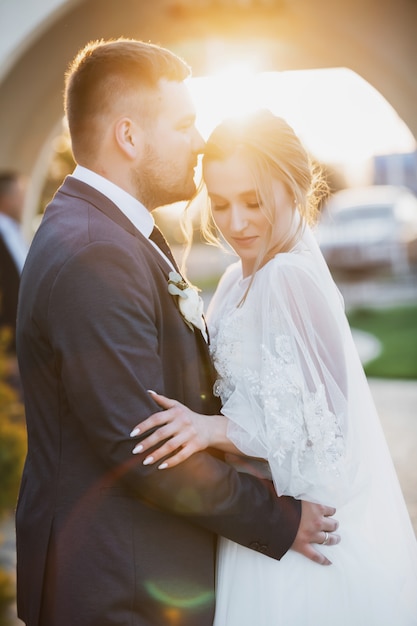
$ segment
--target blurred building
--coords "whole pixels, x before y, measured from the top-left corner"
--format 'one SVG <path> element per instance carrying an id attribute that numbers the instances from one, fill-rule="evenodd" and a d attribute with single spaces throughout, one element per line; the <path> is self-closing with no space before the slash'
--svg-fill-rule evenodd
<path id="1" fill-rule="evenodd" d="M 412 190 L 417 196 L 417 151 L 411 153 L 403 154 L 377 155 L 373 161 L 373 183 L 376 185 L 392 185 L 405 186 Z"/>

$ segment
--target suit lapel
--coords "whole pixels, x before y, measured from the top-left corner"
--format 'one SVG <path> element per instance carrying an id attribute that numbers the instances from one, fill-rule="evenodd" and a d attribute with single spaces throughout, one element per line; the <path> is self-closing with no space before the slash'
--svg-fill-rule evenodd
<path id="1" fill-rule="evenodd" d="M 140 232 L 126 216 L 108 197 L 89 185 L 73 177 L 68 176 L 65 180 L 59 191 L 60 193 L 81 199 L 87 202 L 114 222 L 139 240 L 142 245 L 146 245 L 150 251 L 155 261 L 167 277 L 172 268 L 165 260 L 144 235 Z M 197 329 L 194 329 L 199 341 L 204 344 L 204 349 L 207 349 L 205 340 L 201 332 Z M 207 334 L 208 330 L 206 326 Z"/>
<path id="2" fill-rule="evenodd" d="M 146 243 L 154 259 L 167 276 L 171 269 L 171 267 L 149 241 L 133 224 L 126 216 L 108 197 L 89 185 L 73 177 L 68 176 L 59 190 L 62 194 L 82 199 L 87 202 L 114 222 L 139 240 L 141 244 Z"/>

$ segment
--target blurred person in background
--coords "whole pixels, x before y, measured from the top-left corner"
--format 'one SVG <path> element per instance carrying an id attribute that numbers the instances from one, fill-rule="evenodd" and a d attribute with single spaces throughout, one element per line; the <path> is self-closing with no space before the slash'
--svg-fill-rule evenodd
<path id="1" fill-rule="evenodd" d="M 25 187 L 24 178 L 16 171 L 1 171 L 0 176 L 0 301 L 0 327 L 10 329 L 10 339 L 8 347 L 9 352 L 15 353 L 15 336 L 18 293 L 21 274 L 28 249 L 28 245 L 22 231 L 22 223 L 25 195 Z"/>
<path id="2" fill-rule="evenodd" d="M 7 380 L 16 390 L 21 391 L 16 356 L 16 342 L 15 338 L 18 296 L 20 277 L 28 249 L 28 244 L 22 231 L 22 224 L 26 187 L 26 180 L 18 171 L 0 171 L 0 329 L 2 345 L 7 355 L 7 369 L 6 376 Z"/>

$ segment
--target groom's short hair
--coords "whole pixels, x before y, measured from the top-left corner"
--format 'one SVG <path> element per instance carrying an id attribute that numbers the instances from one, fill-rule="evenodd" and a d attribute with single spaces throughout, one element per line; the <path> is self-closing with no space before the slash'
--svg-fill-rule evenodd
<path id="1" fill-rule="evenodd" d="M 191 75 L 190 67 L 179 57 L 165 48 L 152 44 L 130 39 L 121 38 L 108 41 L 92 41 L 79 51 L 66 72 L 64 104 L 75 158 L 79 155 L 85 155 L 94 150 L 94 143 L 99 140 L 99 129 L 97 121 L 113 108 L 118 99 L 132 95 L 138 100 L 138 109 L 142 115 L 152 116 L 155 112 L 155 106 L 149 106 L 149 95 L 156 87 L 161 78 L 181 82 Z"/>

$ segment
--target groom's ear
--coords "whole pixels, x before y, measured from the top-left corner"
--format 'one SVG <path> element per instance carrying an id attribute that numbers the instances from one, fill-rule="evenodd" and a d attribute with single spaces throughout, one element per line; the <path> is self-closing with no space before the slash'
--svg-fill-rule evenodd
<path id="1" fill-rule="evenodd" d="M 121 151 L 130 159 L 136 159 L 143 145 L 142 132 L 138 125 L 128 117 L 124 117 L 116 120 L 114 127 L 114 135 L 116 143 Z"/>

